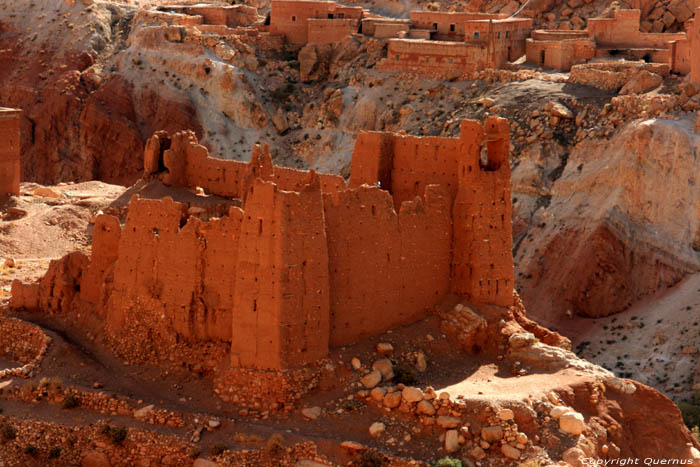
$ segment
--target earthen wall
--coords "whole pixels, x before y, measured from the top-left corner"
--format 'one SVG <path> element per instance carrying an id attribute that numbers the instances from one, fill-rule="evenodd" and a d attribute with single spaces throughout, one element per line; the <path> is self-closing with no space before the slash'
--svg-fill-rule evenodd
<path id="1" fill-rule="evenodd" d="M 20 169 L 20 140 L 19 117 L 19 111 L 14 109 L 0 108 L 0 198 L 8 194 L 19 195 Z"/>
<path id="2" fill-rule="evenodd" d="M 307 43 L 312 44 L 322 44 L 336 42 L 340 41 L 349 35 L 357 31 L 359 24 L 357 20 L 347 19 L 317 19 L 313 18 L 307 20 L 308 29 L 307 36 Z"/>
<path id="3" fill-rule="evenodd" d="M 183 186 L 197 180 L 209 190 L 242 198 L 243 209 L 225 203 L 227 212 L 215 208 L 216 217 L 200 208 L 168 198 L 153 200 L 132 198 L 124 227 L 115 217 L 102 215 L 95 222 L 92 258 L 77 253 L 53 263 L 39 285 L 13 284 L 12 306 L 68 311 L 80 300 L 79 308 L 93 307 L 92 313 L 103 320 L 108 339 L 152 362 L 174 357 L 170 349 L 199 345 L 230 345 L 231 367 L 267 369 L 290 368 L 317 360 L 327 354 L 329 346 L 343 345 L 422 318 L 450 292 L 468 296 L 474 302 L 508 306 L 512 300 L 512 270 L 508 146 L 508 125 L 504 119 L 488 118 L 485 127 L 473 121 L 463 122 L 460 138 L 421 138 L 385 133 L 360 133 L 354 155 L 350 187 L 340 178 L 273 166 L 269 151 L 256 147 L 249 163 L 211 159 L 189 131 L 170 136 L 159 131 L 146 145 L 143 170 L 148 178 L 160 178 L 166 185 Z"/>

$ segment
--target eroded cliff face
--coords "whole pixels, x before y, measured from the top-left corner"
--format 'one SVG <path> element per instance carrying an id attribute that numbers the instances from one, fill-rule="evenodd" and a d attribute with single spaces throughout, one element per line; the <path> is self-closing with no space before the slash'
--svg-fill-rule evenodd
<path id="1" fill-rule="evenodd" d="M 539 182 L 530 162 L 521 163 L 513 172 L 516 225 L 528 225 L 516 240 L 517 281 L 528 309 L 537 318 L 549 322 L 555 321 L 568 311 L 591 317 L 602 317 L 624 310 L 637 301 L 673 285 L 698 268 L 697 239 L 700 222 L 698 215 L 700 192 L 696 179 L 699 164 L 696 155 L 700 140 L 691 121 L 654 119 L 632 122 L 610 139 L 584 142 L 572 148 L 561 176 L 542 192 L 533 193 L 532 185 Z"/>
<path id="2" fill-rule="evenodd" d="M 116 4 L 84 2 L 57 2 L 42 0 L 28 4 L 12 2 L 4 6 L 0 16 L 0 93 L 3 105 L 22 109 L 21 126 L 22 180 L 49 183 L 98 179 L 128 185 L 137 178 L 144 140 L 157 130 L 166 129 L 174 131 L 186 128 L 200 131 L 194 108 L 186 96 L 169 96 L 151 89 L 137 90 L 107 63 L 121 49 L 128 34 L 133 10 L 128 7 Z"/>

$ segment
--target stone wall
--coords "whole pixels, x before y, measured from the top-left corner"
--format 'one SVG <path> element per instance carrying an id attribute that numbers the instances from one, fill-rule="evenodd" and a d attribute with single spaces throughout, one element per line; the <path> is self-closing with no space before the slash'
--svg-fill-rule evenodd
<path id="1" fill-rule="evenodd" d="M 0 198 L 8 194 L 19 195 L 20 169 L 20 143 L 19 110 L 4 108 L 0 107 Z"/>

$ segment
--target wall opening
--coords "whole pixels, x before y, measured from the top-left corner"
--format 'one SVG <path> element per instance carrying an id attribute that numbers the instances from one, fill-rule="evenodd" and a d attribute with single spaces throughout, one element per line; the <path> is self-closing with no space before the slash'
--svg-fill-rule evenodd
<path id="1" fill-rule="evenodd" d="M 328 15 L 328 19 L 334 19 L 334 14 L 330 13 Z"/>
<path id="2" fill-rule="evenodd" d="M 455 30 L 455 24 L 450 24 L 450 32 L 454 32 Z"/>
<path id="3" fill-rule="evenodd" d="M 296 16 L 292 16 L 291 21 L 294 22 L 296 21 Z"/>
<path id="4" fill-rule="evenodd" d="M 544 65 L 545 61 L 545 50 L 541 50 L 540 53 L 540 64 L 543 65 Z"/>
<path id="5" fill-rule="evenodd" d="M 438 29 L 438 25 L 437 23 L 433 23 L 433 29 L 436 30 Z"/>
<path id="6" fill-rule="evenodd" d="M 474 35 L 474 39 L 477 40 L 479 39 L 479 32 L 475 32 Z"/>

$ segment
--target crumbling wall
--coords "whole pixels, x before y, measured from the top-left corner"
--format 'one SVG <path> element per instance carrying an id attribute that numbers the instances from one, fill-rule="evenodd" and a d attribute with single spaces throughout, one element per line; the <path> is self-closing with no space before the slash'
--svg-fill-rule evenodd
<path id="1" fill-rule="evenodd" d="M 692 19 L 688 28 L 688 37 L 690 53 L 690 79 L 700 84 L 700 19 L 700 8 L 695 8 L 695 17 Z"/>
<path id="2" fill-rule="evenodd" d="M 381 186 L 389 190 L 397 207 L 421 194 L 430 184 L 440 185 L 453 201 L 453 238 L 451 262 L 451 291 L 457 294 L 469 296 L 474 303 L 492 303 L 509 307 L 512 301 L 513 277 L 510 172 L 508 161 L 509 141 L 507 120 L 493 117 L 486 120 L 484 128 L 476 121 L 463 121 L 459 138 L 415 137 L 382 133 L 360 132 L 353 157 L 350 186 L 375 185 L 379 181 Z M 482 153 L 487 157 L 482 161 Z"/>
<path id="3" fill-rule="evenodd" d="M 684 39 L 686 33 L 644 33 L 639 30 L 641 10 L 615 10 L 613 18 L 590 18 L 587 27 L 589 35 L 599 47 L 603 47 L 620 49 L 625 48 L 632 48 L 667 49 L 669 41 Z"/>
<path id="4" fill-rule="evenodd" d="M 319 179 L 314 176 L 302 192 L 285 192 L 278 189 L 273 183 L 257 179 L 250 188 L 247 195 L 239 245 L 240 250 L 236 278 L 237 289 L 233 307 L 234 323 L 232 342 L 232 365 L 259 368 L 280 368 L 298 365 L 324 357 L 328 352 L 329 332 L 329 273 L 322 200 Z"/>
<path id="5" fill-rule="evenodd" d="M 279 166 L 273 167 L 268 147 L 253 146 L 251 161 L 247 162 L 216 158 L 209 155 L 207 148 L 197 143 L 196 135 L 191 130 L 175 133 L 171 138 L 159 131 L 147 141 L 144 156 L 144 177 L 158 176 L 167 186 L 184 187 L 200 187 L 214 195 L 232 198 L 243 198 L 249 183 L 264 170 L 266 179 L 274 182 L 281 190 L 296 191 L 307 183 L 308 172 Z M 319 174 L 321 188 L 322 192 L 335 191 L 345 188 L 345 183 L 342 177 L 330 174 Z"/>
<path id="6" fill-rule="evenodd" d="M 14 109 L 0 108 L 0 198 L 8 194 L 19 195 L 20 169 L 20 140 L 19 117 L 19 111 Z"/>
<path id="7" fill-rule="evenodd" d="M 456 295 L 468 295 L 472 303 L 511 306 L 514 278 L 512 251 L 512 206 L 510 192 L 510 171 L 508 155 L 510 142 L 508 121 L 502 118 L 490 117 L 485 122 L 484 129 L 475 121 L 463 121 L 461 127 L 462 157 L 458 168 L 459 186 L 453 209 L 454 226 L 452 268 L 452 290 Z M 482 140 L 486 145 L 487 161 L 481 160 Z"/>
<path id="8" fill-rule="evenodd" d="M 329 347 L 346 344 L 422 318 L 450 292 L 469 297 L 473 302 L 508 306 L 512 303 L 513 275 L 508 149 L 508 123 L 492 116 L 483 126 L 475 121 L 463 121 L 460 138 L 412 137 L 387 133 L 361 132 L 355 151 L 349 189 L 341 178 L 273 166 L 268 149 L 255 146 L 250 163 L 214 160 L 189 132 L 169 136 L 159 132 L 146 145 L 143 168 L 148 177 L 159 177 L 177 187 L 195 182 L 219 193 L 234 193 L 243 200 L 243 209 L 226 204 L 229 212 L 216 218 L 166 197 L 159 200 L 132 198 L 124 227 L 115 217 L 100 215 L 95 223 L 92 258 L 76 253 L 53 263 L 38 285 L 13 284 L 12 306 L 70 312 L 73 308 L 90 311 L 103 321 L 107 339 L 121 356 L 138 356 L 145 361 L 163 361 L 183 355 L 204 355 L 211 346 L 221 356 L 221 345 L 230 345 L 230 367 L 277 369 L 294 367 L 325 357 Z M 215 368 L 219 359 L 207 360 L 206 367 Z"/>
<path id="9" fill-rule="evenodd" d="M 325 195 L 324 202 L 328 242 L 331 300 L 331 346 L 350 344 L 363 337 L 379 333 L 397 326 L 410 323 L 422 317 L 443 298 L 449 289 L 449 262 L 452 233 L 449 193 L 442 187 L 431 186 L 426 191 L 424 200 L 420 198 L 403 204 L 397 215 L 390 193 L 375 187 L 365 185 L 355 189 Z"/>

